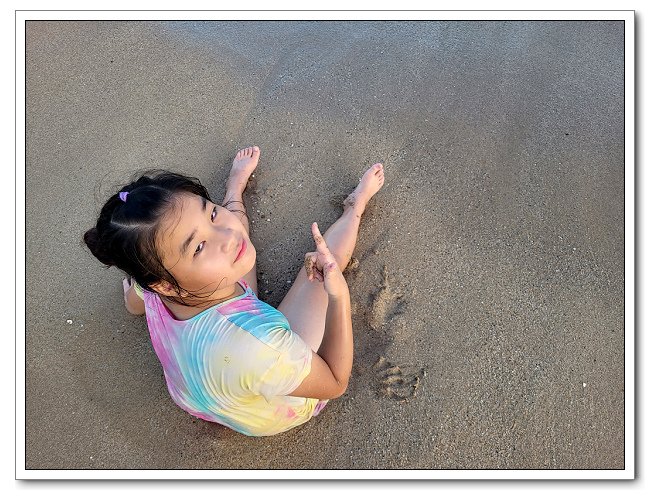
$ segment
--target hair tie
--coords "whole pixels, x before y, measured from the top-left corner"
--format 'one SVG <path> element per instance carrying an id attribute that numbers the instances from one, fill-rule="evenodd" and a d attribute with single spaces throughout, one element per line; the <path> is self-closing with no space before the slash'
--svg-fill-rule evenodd
<path id="1" fill-rule="evenodd" d="M 128 201 L 127 200 L 127 197 L 129 193 L 124 191 L 125 192 L 120 192 L 119 195 L 120 199 L 124 202 Z"/>

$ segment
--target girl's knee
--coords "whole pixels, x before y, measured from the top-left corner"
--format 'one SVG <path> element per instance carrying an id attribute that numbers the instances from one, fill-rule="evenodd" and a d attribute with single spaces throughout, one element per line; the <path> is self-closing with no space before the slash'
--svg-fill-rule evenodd
<path id="1" fill-rule="evenodd" d="M 334 257 L 342 273 L 344 271 L 348 264 L 350 260 L 351 256 L 350 254 L 343 254 L 343 255 L 337 252 L 331 252 Z"/>

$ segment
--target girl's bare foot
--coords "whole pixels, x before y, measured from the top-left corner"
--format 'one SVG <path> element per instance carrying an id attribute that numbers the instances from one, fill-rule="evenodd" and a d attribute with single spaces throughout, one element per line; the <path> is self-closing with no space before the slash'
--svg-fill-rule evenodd
<path id="1" fill-rule="evenodd" d="M 380 190 L 384 183 L 384 172 L 382 164 L 378 163 L 368 169 L 361 178 L 359 184 L 349 196 L 344 200 L 344 210 L 349 208 L 354 209 L 359 216 L 363 213 L 369 200 Z"/>
<path id="2" fill-rule="evenodd" d="M 243 193 L 246 187 L 247 181 L 257 166 L 260 154 L 260 150 L 258 146 L 254 146 L 238 151 L 233 162 L 229 177 L 226 183 L 226 190 L 228 193 L 239 194 Z"/>

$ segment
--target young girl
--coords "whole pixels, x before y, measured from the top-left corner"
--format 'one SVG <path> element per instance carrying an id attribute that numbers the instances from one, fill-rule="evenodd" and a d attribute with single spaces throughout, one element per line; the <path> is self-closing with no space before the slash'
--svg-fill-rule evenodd
<path id="1" fill-rule="evenodd" d="M 194 416 L 225 425 L 245 435 L 264 436 L 282 432 L 301 424 L 318 414 L 328 400 L 341 396 L 346 390 L 352 367 L 353 343 L 349 290 L 342 273 L 348 263 L 356 243 L 360 219 L 370 198 L 384 185 L 383 165 L 376 164 L 366 171 L 355 190 L 345 199 L 343 215 L 322 236 L 315 222 L 311 229 L 317 250 L 306 254 L 305 264 L 277 309 L 257 298 L 256 251 L 249 237 L 249 225 L 242 197 L 245 187 L 260 158 L 259 147 L 250 147 L 237 152 L 226 186 L 226 195 L 221 205 L 214 204 L 199 180 L 161 170 L 151 171 L 125 186 L 105 203 L 95 227 L 86 232 L 83 239 L 95 257 L 107 266 L 117 266 L 131 277 L 123 280 L 125 305 L 130 313 L 146 316 L 153 347 L 162 365 L 169 393 L 176 404 Z"/>

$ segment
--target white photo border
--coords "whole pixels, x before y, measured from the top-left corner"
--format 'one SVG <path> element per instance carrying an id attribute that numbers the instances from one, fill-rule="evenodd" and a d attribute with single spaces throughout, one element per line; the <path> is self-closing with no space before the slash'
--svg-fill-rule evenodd
<path id="1" fill-rule="evenodd" d="M 378 11 L 236 10 L 201 11 L 97 10 L 15 10 L 15 88 L 16 110 L 15 122 L 16 200 L 16 341 L 15 345 L 16 403 L 16 479 L 221 479 L 249 480 L 359 479 L 385 480 L 460 479 L 491 480 L 514 479 L 542 480 L 585 479 L 591 480 L 614 479 L 634 479 L 635 471 L 635 233 L 635 12 L 631 10 L 571 11 L 514 11 L 464 11 L 386 10 Z M 504 20 L 623 20 L 625 24 L 625 299 L 625 468 L 620 470 L 273 470 L 102 470 L 29 470 L 25 468 L 25 426 L 26 422 L 25 407 L 25 208 L 25 122 L 25 22 L 31 20 L 249 20 L 261 20 Z"/>

